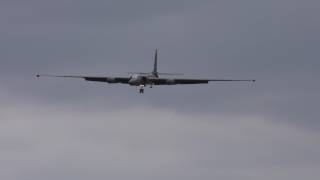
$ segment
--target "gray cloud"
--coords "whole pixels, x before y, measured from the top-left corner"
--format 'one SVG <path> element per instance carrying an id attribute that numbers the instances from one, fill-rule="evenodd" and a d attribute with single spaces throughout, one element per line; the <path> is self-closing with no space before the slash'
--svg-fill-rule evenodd
<path id="1" fill-rule="evenodd" d="M 320 126 L 317 110 L 319 106 L 319 34 L 319 2 L 310 0 L 232 1 L 145 1 L 141 0 L 133 1 L 11 1 L 0 2 L 0 67 L 1 147 L 1 175 L 7 179 L 44 179 L 87 179 L 111 177 L 117 179 L 136 178 L 143 179 L 189 179 L 201 178 L 242 179 L 288 179 L 305 177 L 316 178 L 319 165 L 316 153 L 319 149 L 317 139 Z M 256 84 L 230 83 L 219 83 L 202 86 L 157 87 L 138 97 L 135 88 L 65 79 L 36 79 L 32 76 L 37 73 L 101 75 L 125 75 L 129 71 L 151 71 L 154 48 L 160 48 L 159 61 L 160 71 L 195 74 L 199 77 L 224 78 L 257 78 Z M 40 174 L 36 169 L 42 169 Z"/>
<path id="2" fill-rule="evenodd" d="M 0 177 L 4 179 L 85 179 L 90 178 L 99 179 L 103 178 L 124 179 L 132 178 L 137 179 L 152 178 L 159 179 L 163 178 L 172 179 L 192 179 L 196 177 L 207 179 L 217 178 L 226 179 L 238 179 L 253 178 L 298 179 L 302 177 L 308 177 L 308 179 L 317 179 L 320 160 L 317 155 L 319 148 L 319 134 L 305 129 L 273 122 L 272 120 L 257 116 L 235 116 L 224 114 L 209 114 L 192 116 L 178 113 L 168 109 L 155 109 L 148 107 L 133 107 L 115 111 L 103 111 L 94 107 L 82 109 L 71 106 L 56 106 L 33 103 L 28 105 L 23 104 L 1 107 L 1 164 Z"/>

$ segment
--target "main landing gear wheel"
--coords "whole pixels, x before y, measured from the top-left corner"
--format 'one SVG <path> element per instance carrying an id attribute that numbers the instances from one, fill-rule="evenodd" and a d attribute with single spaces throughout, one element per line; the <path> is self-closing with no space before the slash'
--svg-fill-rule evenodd
<path id="1" fill-rule="evenodd" d="M 145 86 L 144 85 L 140 85 L 140 91 L 139 89 L 140 94 L 143 94 L 144 92 L 144 88 Z"/>

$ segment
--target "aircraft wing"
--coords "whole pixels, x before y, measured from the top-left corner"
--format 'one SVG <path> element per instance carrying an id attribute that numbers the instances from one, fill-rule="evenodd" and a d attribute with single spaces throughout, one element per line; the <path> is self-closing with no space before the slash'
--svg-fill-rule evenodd
<path id="1" fill-rule="evenodd" d="M 119 83 L 128 84 L 128 81 L 131 79 L 128 77 L 107 77 L 91 76 L 65 76 L 49 75 L 35 75 L 39 78 L 40 77 L 49 77 L 66 78 L 76 78 L 83 79 L 87 81 L 103 82 L 110 83 Z"/>
<path id="2" fill-rule="evenodd" d="M 175 79 L 157 78 L 153 78 L 149 80 L 155 84 L 153 85 L 169 85 L 186 84 L 208 84 L 210 82 L 214 82 L 214 81 L 218 82 L 222 82 L 239 81 L 246 81 L 253 82 L 256 80 L 242 80 L 224 79 Z"/>

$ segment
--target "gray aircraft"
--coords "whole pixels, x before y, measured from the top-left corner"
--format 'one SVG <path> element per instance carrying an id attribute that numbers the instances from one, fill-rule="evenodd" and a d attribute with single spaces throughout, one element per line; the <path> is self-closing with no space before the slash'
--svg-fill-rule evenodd
<path id="1" fill-rule="evenodd" d="M 154 67 L 152 72 L 148 73 L 129 73 L 132 75 L 128 77 L 112 77 L 104 76 L 106 77 L 92 76 L 75 76 L 47 75 L 39 75 L 41 74 L 35 75 L 39 78 L 40 77 L 50 77 L 73 78 L 78 78 L 83 79 L 87 81 L 103 82 L 108 83 L 117 83 L 128 84 L 132 86 L 136 86 L 140 88 L 139 89 L 140 94 L 144 94 L 144 89 L 147 85 L 151 88 L 156 85 L 170 85 L 203 84 L 208 84 L 209 82 L 218 81 L 240 81 L 255 82 L 255 80 L 245 80 L 223 79 L 198 79 L 176 78 L 162 78 L 158 76 L 161 75 L 182 75 L 182 74 L 160 73 L 159 73 L 157 69 L 158 59 L 158 51 L 156 48 L 154 59 Z"/>

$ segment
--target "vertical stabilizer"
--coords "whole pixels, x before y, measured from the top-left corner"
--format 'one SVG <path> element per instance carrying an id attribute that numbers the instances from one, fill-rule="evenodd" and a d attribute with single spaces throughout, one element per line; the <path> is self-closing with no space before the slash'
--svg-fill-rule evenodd
<path id="1" fill-rule="evenodd" d="M 157 68 L 158 60 L 158 49 L 155 50 L 154 63 L 154 68 L 152 74 L 157 77 L 158 77 L 158 72 Z"/>

